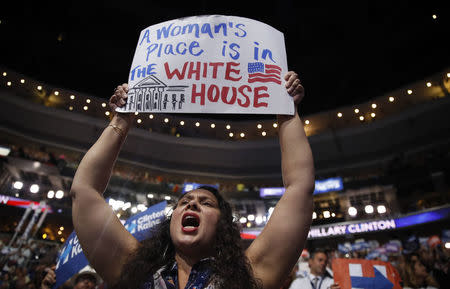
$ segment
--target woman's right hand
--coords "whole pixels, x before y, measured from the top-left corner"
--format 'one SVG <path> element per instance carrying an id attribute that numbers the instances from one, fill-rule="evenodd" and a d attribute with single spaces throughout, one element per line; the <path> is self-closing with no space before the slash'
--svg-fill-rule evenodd
<path id="1" fill-rule="evenodd" d="M 114 92 L 109 101 L 109 106 L 111 110 L 115 115 L 116 117 L 120 117 L 128 121 L 129 122 L 133 121 L 135 117 L 135 113 L 118 113 L 117 114 L 116 109 L 125 106 L 128 97 L 127 92 L 128 94 L 128 85 L 127 83 L 123 83 L 122 85 L 117 86 Z"/>

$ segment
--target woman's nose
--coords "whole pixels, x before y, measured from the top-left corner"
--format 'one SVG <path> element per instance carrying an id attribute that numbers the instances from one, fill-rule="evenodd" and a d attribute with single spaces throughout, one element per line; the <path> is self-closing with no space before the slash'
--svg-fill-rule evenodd
<path id="1" fill-rule="evenodd" d="M 197 201 L 193 199 L 191 200 L 190 200 L 187 206 L 189 208 L 193 209 L 197 209 L 198 207 Z"/>

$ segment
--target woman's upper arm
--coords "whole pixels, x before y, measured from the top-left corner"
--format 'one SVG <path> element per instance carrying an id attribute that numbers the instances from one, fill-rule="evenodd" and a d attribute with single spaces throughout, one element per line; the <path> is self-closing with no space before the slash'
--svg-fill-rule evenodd
<path id="1" fill-rule="evenodd" d="M 90 263 L 96 271 L 108 284 L 114 284 L 119 277 L 123 266 L 127 260 L 128 256 L 139 246 L 139 242 L 127 231 L 111 208 L 99 193 L 94 191 L 90 192 L 83 192 L 83 198 L 76 199 L 76 190 L 90 190 L 85 187 L 77 188 L 72 186 L 73 203 L 72 207 L 73 215 L 73 223 L 83 251 Z"/>
<path id="2" fill-rule="evenodd" d="M 297 262 L 305 243 L 311 222 L 312 216 L 312 192 L 305 188 L 296 189 L 292 187 L 287 188 L 283 198 L 279 201 L 272 214 L 267 224 L 259 236 L 255 239 L 246 252 L 253 270 L 255 277 L 260 279 L 263 284 L 263 288 L 278 288 Z"/>

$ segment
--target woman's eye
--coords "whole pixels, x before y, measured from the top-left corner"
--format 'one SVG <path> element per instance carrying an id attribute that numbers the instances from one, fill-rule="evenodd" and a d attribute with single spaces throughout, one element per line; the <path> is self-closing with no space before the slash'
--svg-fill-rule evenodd
<path id="1" fill-rule="evenodd" d="M 207 206 L 213 206 L 213 204 L 209 202 L 204 202 L 203 204 Z"/>

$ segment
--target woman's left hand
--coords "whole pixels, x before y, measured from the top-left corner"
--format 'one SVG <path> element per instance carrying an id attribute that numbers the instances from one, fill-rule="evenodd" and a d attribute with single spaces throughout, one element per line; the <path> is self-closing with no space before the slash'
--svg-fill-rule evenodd
<path id="1" fill-rule="evenodd" d="M 296 108 L 303 98 L 305 93 L 304 92 L 304 88 L 301 84 L 298 74 L 293 71 L 289 71 L 285 76 L 284 78 L 286 82 L 285 86 L 287 91 L 293 98 Z"/>

